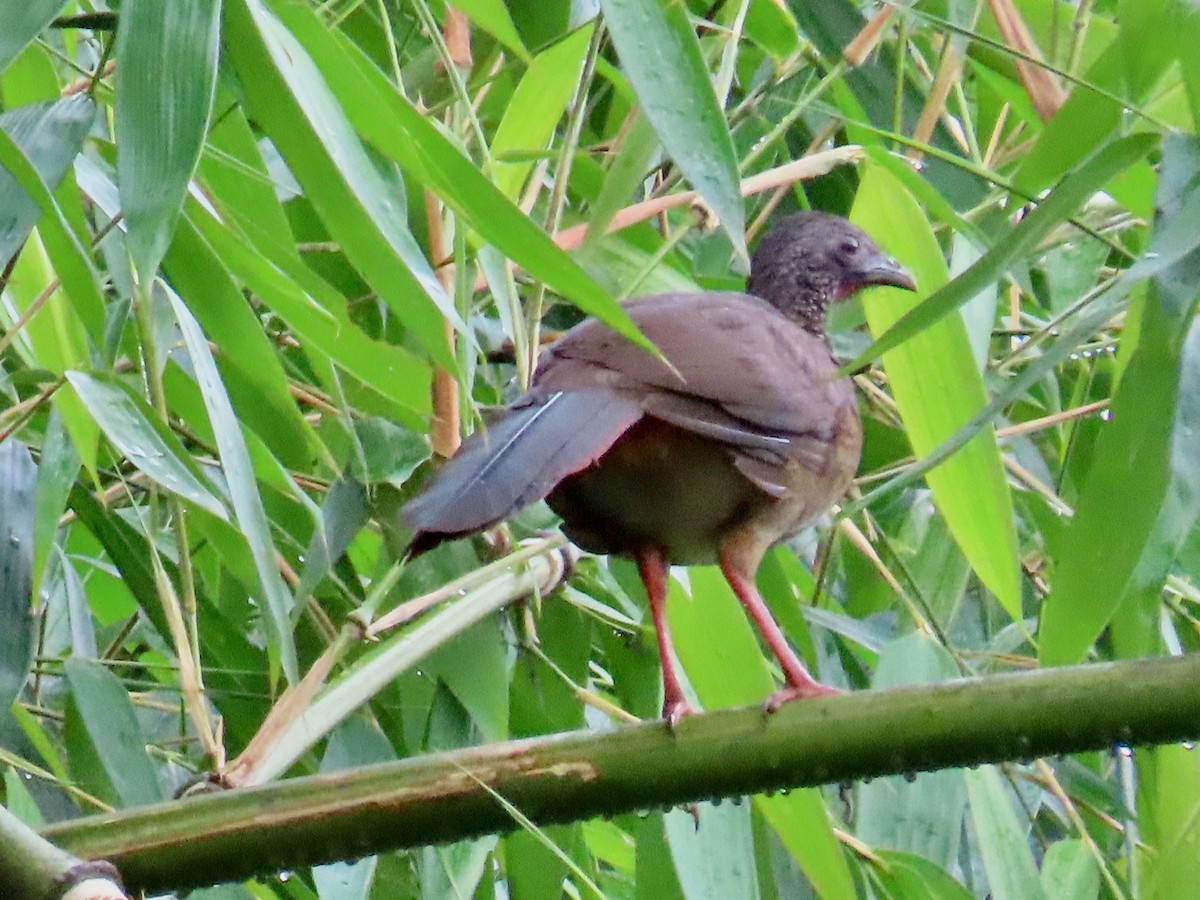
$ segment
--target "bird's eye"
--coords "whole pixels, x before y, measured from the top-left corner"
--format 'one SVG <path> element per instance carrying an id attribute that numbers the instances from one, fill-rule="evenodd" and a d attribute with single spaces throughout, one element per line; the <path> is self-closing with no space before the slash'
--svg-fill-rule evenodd
<path id="1" fill-rule="evenodd" d="M 845 258 L 851 258 L 855 256 L 859 250 L 860 245 L 857 239 L 853 238 L 845 238 L 839 246 L 839 255 Z"/>

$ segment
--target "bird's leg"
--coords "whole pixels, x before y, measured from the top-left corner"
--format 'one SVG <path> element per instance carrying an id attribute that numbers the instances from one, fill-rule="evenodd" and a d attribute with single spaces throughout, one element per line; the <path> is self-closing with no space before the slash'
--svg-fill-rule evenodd
<path id="1" fill-rule="evenodd" d="M 735 555 L 723 549 L 720 554 L 720 567 L 728 583 L 758 628 L 769 647 L 780 663 L 787 682 L 787 687 L 773 694 L 767 700 L 764 707 L 769 714 L 789 700 L 834 695 L 840 691 L 816 681 L 790 645 L 762 598 L 752 576 L 748 574 Z"/>
<path id="2" fill-rule="evenodd" d="M 695 712 L 684 695 L 674 659 L 674 650 L 666 615 L 667 580 L 669 568 L 662 552 L 655 548 L 642 550 L 635 554 L 639 572 L 648 596 L 660 654 L 664 691 L 663 717 L 672 729 L 686 716 Z"/>

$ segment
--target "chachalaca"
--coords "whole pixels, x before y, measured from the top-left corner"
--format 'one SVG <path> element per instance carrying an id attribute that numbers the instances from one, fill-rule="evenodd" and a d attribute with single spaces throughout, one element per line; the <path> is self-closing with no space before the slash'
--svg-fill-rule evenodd
<path id="1" fill-rule="evenodd" d="M 631 318 L 663 355 L 659 359 L 595 319 L 586 319 L 549 347 L 529 390 L 461 448 L 401 512 L 413 532 L 410 554 L 489 527 L 542 498 L 562 517 L 565 534 L 585 550 L 631 557 L 636 563 L 648 595 L 662 663 L 665 718 L 673 724 L 691 711 L 677 675 L 665 611 L 668 565 L 717 563 L 781 665 L 788 686 L 768 699 L 768 710 L 787 700 L 833 692 L 810 675 L 768 610 L 754 583 L 763 554 L 776 542 L 800 530 L 842 496 L 858 468 L 862 434 L 852 381 L 839 377 L 825 332 L 828 306 L 871 284 L 914 289 L 910 275 L 856 226 L 836 215 L 805 211 L 782 220 L 761 241 L 753 256 L 747 292 L 669 293 L 635 299 L 625 306 Z"/>

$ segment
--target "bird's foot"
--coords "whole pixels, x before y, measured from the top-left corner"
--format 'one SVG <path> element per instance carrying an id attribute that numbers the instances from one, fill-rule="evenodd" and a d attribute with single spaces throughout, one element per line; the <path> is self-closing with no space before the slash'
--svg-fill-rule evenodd
<path id="1" fill-rule="evenodd" d="M 808 699 L 838 695 L 843 693 L 841 690 L 810 679 L 803 683 L 788 686 L 770 695 L 762 706 L 765 715 L 772 714 L 785 704 L 794 700 Z"/>
<path id="2" fill-rule="evenodd" d="M 685 698 L 665 699 L 663 709 L 663 717 L 667 724 L 670 731 L 674 732 L 681 721 L 686 717 L 696 714 L 696 711 Z"/>

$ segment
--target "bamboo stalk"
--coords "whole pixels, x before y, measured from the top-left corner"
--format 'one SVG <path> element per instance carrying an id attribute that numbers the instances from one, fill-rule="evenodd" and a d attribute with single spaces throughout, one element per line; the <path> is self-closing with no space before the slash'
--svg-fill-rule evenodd
<path id="1" fill-rule="evenodd" d="M 1200 736 L 1200 654 L 1044 670 L 880 691 L 867 691 L 788 704 L 767 719 L 757 707 L 702 714 L 684 720 L 673 733 L 658 721 L 603 732 L 582 731 L 465 749 L 76 820 L 47 827 L 42 834 L 79 857 L 110 859 L 134 889 L 157 890 L 231 880 L 252 874 L 512 829 L 516 825 L 490 791 L 497 792 L 537 824 L 571 821 L 706 799 L 881 776 L 1132 745 L 1181 741 Z"/>

